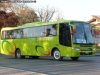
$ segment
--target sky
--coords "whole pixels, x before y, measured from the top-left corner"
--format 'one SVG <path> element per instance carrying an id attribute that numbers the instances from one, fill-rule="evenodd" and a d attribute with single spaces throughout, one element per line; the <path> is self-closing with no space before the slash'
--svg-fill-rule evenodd
<path id="1" fill-rule="evenodd" d="M 64 19 L 69 20 L 78 20 L 87 21 L 91 19 L 93 17 L 90 15 L 100 15 L 100 0 L 35 0 L 38 2 L 29 4 L 27 5 L 33 8 L 37 8 L 42 6 L 46 6 L 49 5 L 50 7 L 54 7 L 61 11 L 63 15 Z"/>

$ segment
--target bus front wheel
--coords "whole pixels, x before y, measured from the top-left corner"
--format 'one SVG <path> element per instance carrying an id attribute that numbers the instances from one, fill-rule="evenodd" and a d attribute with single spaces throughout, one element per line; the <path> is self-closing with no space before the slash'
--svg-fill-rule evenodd
<path id="1" fill-rule="evenodd" d="M 72 60 L 78 60 L 79 57 L 71 57 Z"/>
<path id="2" fill-rule="evenodd" d="M 55 60 L 62 60 L 64 58 L 60 56 L 60 51 L 57 49 L 55 49 L 53 53 L 53 56 Z"/>
<path id="3" fill-rule="evenodd" d="M 21 52 L 20 49 L 17 49 L 15 53 L 15 58 L 19 59 L 24 58 L 25 58 L 25 56 L 21 56 Z"/>

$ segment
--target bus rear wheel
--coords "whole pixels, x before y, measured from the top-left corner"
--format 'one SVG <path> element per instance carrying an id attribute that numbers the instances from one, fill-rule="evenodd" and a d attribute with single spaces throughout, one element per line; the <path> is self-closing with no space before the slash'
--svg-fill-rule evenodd
<path id="1" fill-rule="evenodd" d="M 79 57 L 71 57 L 72 60 L 78 60 Z"/>
<path id="2" fill-rule="evenodd" d="M 17 49 L 15 53 L 15 58 L 18 59 L 25 58 L 25 56 L 21 56 L 21 52 L 20 49 Z"/>
<path id="3" fill-rule="evenodd" d="M 60 56 L 60 51 L 57 49 L 55 49 L 53 53 L 53 56 L 55 60 L 62 60 L 64 58 Z"/>

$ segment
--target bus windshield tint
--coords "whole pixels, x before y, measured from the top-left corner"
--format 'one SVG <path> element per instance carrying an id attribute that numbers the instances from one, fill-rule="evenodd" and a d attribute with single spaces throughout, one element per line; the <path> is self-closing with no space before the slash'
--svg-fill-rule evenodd
<path id="1" fill-rule="evenodd" d="M 86 44 L 94 44 L 94 37 L 91 25 L 89 23 L 81 22 L 71 22 L 71 24 L 76 25 L 76 33 L 72 35 L 73 39 L 73 43 L 77 43 Z"/>

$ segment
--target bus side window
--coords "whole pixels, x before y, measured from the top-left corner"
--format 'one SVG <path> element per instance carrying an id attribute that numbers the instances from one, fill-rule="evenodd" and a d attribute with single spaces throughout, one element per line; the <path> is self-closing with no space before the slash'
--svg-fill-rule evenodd
<path id="1" fill-rule="evenodd" d="M 34 28 L 34 37 L 42 37 L 46 35 L 43 33 L 44 31 L 44 26 L 38 26 Z"/>
<path id="2" fill-rule="evenodd" d="M 7 32 L 8 31 L 2 31 L 2 39 L 6 39 L 8 37 Z"/>
<path id="3" fill-rule="evenodd" d="M 24 28 L 26 29 L 23 29 L 23 38 L 27 38 L 28 36 L 28 28 Z"/>
<path id="4" fill-rule="evenodd" d="M 53 24 L 55 25 L 52 25 L 52 33 L 54 36 L 57 35 L 57 24 Z"/>
<path id="5" fill-rule="evenodd" d="M 49 26 L 45 26 L 45 33 L 44 31 L 45 36 L 53 36 L 52 32 L 51 28 L 52 30 L 52 25 L 47 25 Z"/>
<path id="6" fill-rule="evenodd" d="M 5 33 L 6 32 L 2 31 L 2 39 L 5 39 Z"/>
<path id="7" fill-rule="evenodd" d="M 47 36 L 51 35 L 50 34 L 51 29 L 47 28 L 46 31 L 45 35 L 46 33 L 46 37 Z"/>
<path id="8" fill-rule="evenodd" d="M 17 33 L 15 29 L 13 33 L 13 38 L 16 38 L 17 37 L 16 34 Z"/>
<path id="9" fill-rule="evenodd" d="M 57 34 L 57 24 L 55 24 L 51 25 L 45 26 L 45 33 L 44 31 L 45 36 L 56 36 Z"/>
<path id="10" fill-rule="evenodd" d="M 17 33 L 16 38 L 21 38 L 22 34 L 21 36 L 21 32 L 20 29 L 18 29 L 16 35 Z"/>
<path id="11" fill-rule="evenodd" d="M 28 28 L 28 37 L 33 37 L 34 30 L 33 26 L 32 28 Z"/>
<path id="12" fill-rule="evenodd" d="M 6 35 L 5 33 L 6 36 L 6 39 L 9 39 L 9 31 L 6 31 Z"/>

